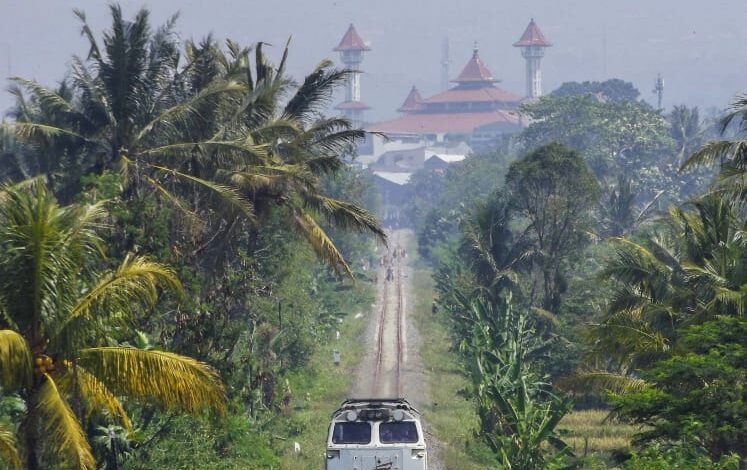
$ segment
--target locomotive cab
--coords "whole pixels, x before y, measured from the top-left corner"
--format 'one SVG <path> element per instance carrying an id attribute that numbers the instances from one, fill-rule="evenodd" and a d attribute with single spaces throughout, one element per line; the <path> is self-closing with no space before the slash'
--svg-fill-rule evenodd
<path id="1" fill-rule="evenodd" d="M 396 399 L 350 399 L 343 402 L 339 409 L 333 413 L 327 439 L 326 470 L 427 470 L 427 452 L 419 414 L 405 399 Z"/>

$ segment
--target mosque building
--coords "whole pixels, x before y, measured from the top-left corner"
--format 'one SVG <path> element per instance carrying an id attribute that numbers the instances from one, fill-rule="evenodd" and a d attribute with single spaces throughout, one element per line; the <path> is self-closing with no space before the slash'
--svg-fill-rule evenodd
<path id="1" fill-rule="evenodd" d="M 334 50 L 340 52 L 342 64 L 352 72 L 347 84 L 345 100 L 335 107 L 356 124 L 373 133 L 358 150 L 358 161 L 372 170 L 386 194 L 394 194 L 399 186 L 404 188 L 413 172 L 423 168 L 442 170 L 450 164 L 463 160 L 471 151 L 486 148 L 501 136 L 518 132 L 523 124 L 519 109 L 523 102 L 538 99 L 542 94 L 541 60 L 547 47 L 552 46 L 532 18 L 519 40 L 512 45 L 520 49 L 526 63 L 526 88 L 523 96 L 499 87 L 498 82 L 480 56 L 477 44 L 473 47 L 472 55 L 457 77 L 452 80 L 453 86 L 435 95 L 424 98 L 415 86 L 411 88 L 404 101 L 398 109 L 399 117 L 378 123 L 367 124 L 363 114 L 370 107 L 361 100 L 360 67 L 364 52 L 370 51 L 368 44 L 360 37 L 352 24 Z M 396 221 L 398 214 L 385 212 L 385 218 Z M 398 205 L 392 204 L 391 210 L 396 211 Z"/>

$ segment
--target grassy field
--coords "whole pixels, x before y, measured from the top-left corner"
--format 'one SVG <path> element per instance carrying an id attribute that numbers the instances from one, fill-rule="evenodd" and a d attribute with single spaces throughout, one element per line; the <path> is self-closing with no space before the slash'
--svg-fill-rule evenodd
<path id="1" fill-rule="evenodd" d="M 368 319 L 368 308 L 360 307 L 344 318 L 339 327 L 341 334 L 339 341 L 335 339 L 335 333 L 331 332 L 327 341 L 321 341 L 324 345 L 316 351 L 305 370 L 292 376 L 289 381 L 293 392 L 293 399 L 287 416 L 282 417 L 282 436 L 277 436 L 276 448 L 285 447 L 286 451 L 281 460 L 281 470 L 303 470 L 323 468 L 325 459 L 326 437 L 331 414 L 347 396 L 348 391 L 356 377 L 357 367 L 364 353 L 360 339 Z M 332 352 L 336 348 L 342 356 L 340 366 L 334 366 L 332 362 Z M 302 448 L 298 455 L 294 452 L 294 442 L 298 442 Z M 356 319 L 355 314 L 359 311 L 364 312 L 363 317 Z M 371 289 L 370 301 L 373 301 L 373 289 Z"/>

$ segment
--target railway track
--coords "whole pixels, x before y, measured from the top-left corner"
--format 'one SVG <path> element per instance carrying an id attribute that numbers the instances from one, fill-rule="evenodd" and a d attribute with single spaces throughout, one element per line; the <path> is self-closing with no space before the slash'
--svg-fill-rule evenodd
<path id="1" fill-rule="evenodd" d="M 388 252 L 388 265 L 384 266 L 384 276 L 380 277 L 385 281 L 382 291 L 381 306 L 378 319 L 373 386 L 373 392 L 379 396 L 403 396 L 403 384 L 401 378 L 402 363 L 404 362 L 403 313 L 403 300 L 402 263 L 401 256 L 393 256 L 394 252 Z M 387 279 L 386 272 L 390 266 L 393 272 L 393 279 Z M 393 341 L 388 341 L 387 333 L 394 336 Z M 398 240 L 395 246 L 399 247 Z"/>

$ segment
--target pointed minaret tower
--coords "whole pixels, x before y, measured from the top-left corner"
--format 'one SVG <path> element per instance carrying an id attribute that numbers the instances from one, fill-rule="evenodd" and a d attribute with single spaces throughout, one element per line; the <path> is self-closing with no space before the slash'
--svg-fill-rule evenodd
<path id="1" fill-rule="evenodd" d="M 361 125 L 363 111 L 370 108 L 361 101 L 361 93 L 360 80 L 361 72 L 359 67 L 363 59 L 363 52 L 371 50 L 358 34 L 352 22 L 347 31 L 334 51 L 340 52 L 340 58 L 345 68 L 352 71 L 347 84 L 345 101 L 337 105 L 336 109 L 341 110 L 346 117 L 352 121 L 354 125 Z"/>
<path id="2" fill-rule="evenodd" d="M 401 106 L 397 111 L 401 113 L 406 114 L 412 113 L 418 111 L 422 106 L 423 99 L 420 93 L 414 84 L 407 97 Z"/>
<path id="3" fill-rule="evenodd" d="M 526 63 L 526 96 L 530 99 L 536 99 L 542 95 L 541 73 L 540 62 L 544 54 L 544 49 L 552 45 L 544 36 L 532 18 L 530 22 L 522 36 L 513 46 L 521 48 L 522 55 L 525 59 Z"/>

